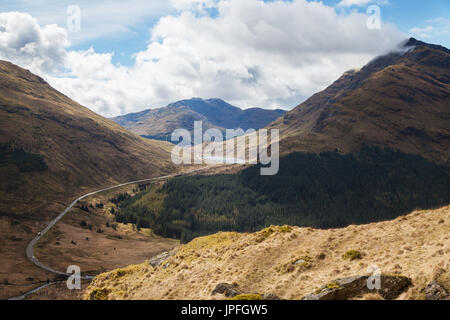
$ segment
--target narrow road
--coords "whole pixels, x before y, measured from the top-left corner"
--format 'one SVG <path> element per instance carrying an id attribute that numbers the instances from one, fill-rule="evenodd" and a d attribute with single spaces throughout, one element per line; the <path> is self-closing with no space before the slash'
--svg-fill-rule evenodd
<path id="1" fill-rule="evenodd" d="M 72 275 L 65 272 L 55 270 L 52 268 L 41 263 L 34 255 L 34 248 L 41 238 L 67 214 L 78 202 L 93 195 L 118 188 L 129 185 L 164 180 L 179 176 L 188 175 L 196 172 L 203 171 L 217 165 L 215 162 L 214 164 L 187 172 L 152 178 L 134 181 L 125 183 L 95 191 L 82 196 L 73 201 L 70 205 L 53 220 L 29 243 L 26 249 L 26 256 L 34 265 L 51 273 L 59 275 L 68 276 Z M 30 291 L 20 296 L 9 299 L 10 300 L 20 300 L 54 283 L 50 283 Z M 94 277 L 87 275 L 82 275 L 82 279 L 88 280 Z"/>

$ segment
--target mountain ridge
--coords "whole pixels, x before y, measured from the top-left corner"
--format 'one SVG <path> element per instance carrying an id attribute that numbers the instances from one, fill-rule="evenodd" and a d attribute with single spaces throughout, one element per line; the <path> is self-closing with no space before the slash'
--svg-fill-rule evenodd
<path id="1" fill-rule="evenodd" d="M 450 154 L 450 132 L 449 128 L 450 112 L 450 50 L 441 46 L 427 44 L 412 38 L 403 43 L 398 50 L 376 58 L 359 70 L 346 72 L 329 87 L 313 96 L 269 125 L 268 128 L 279 128 L 282 137 L 280 147 L 283 153 L 298 151 L 317 152 L 339 150 L 345 153 L 357 151 L 364 143 L 381 147 L 391 147 L 406 153 L 417 154 L 442 163 L 448 163 Z"/>
<path id="2" fill-rule="evenodd" d="M 147 140 L 135 135 L 109 120 L 80 105 L 54 89 L 40 77 L 7 61 L 0 61 L 0 143 L 5 161 L 0 164 L 0 171 L 3 177 L 0 183 L 0 192 L 3 200 L 0 207 L 0 212 L 15 211 L 8 201 L 30 202 L 28 208 L 32 208 L 35 201 L 46 200 L 63 199 L 79 193 L 86 188 L 100 187 L 144 177 L 176 170 L 170 161 L 170 144 Z M 39 170 L 20 171 L 24 163 L 29 167 L 34 163 Z M 36 162 L 39 158 L 44 162 L 45 166 Z"/>
<path id="3" fill-rule="evenodd" d="M 170 135 L 177 129 L 185 129 L 192 132 L 194 121 L 202 121 L 204 130 L 216 128 L 224 132 L 227 129 L 235 129 L 240 128 L 244 130 L 262 128 L 285 113 L 285 111 L 279 109 L 275 110 L 268 110 L 259 108 L 241 109 L 217 98 L 211 99 L 192 98 L 187 100 L 181 100 L 170 104 L 165 107 L 154 109 L 150 109 L 113 118 L 112 120 L 138 135 L 165 140 L 170 140 Z"/>

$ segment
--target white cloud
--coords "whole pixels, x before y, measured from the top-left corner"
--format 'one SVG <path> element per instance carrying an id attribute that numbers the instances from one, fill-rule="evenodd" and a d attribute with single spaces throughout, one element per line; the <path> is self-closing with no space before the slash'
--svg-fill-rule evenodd
<path id="1" fill-rule="evenodd" d="M 424 38 L 428 38 L 432 37 L 428 34 L 433 31 L 433 27 L 431 26 L 427 26 L 423 28 L 415 27 L 412 28 L 408 31 L 413 35 L 418 36 Z"/>
<path id="2" fill-rule="evenodd" d="M 150 0 L 113 0 L 103 1 L 81 0 L 0 0 L 0 11 L 6 12 L 11 11 L 18 11 L 30 14 L 42 25 L 51 24 L 56 24 L 62 28 L 66 28 L 69 15 L 66 9 L 71 5 L 77 5 L 81 10 L 81 32 L 73 33 L 68 33 L 72 44 L 83 44 L 93 39 L 100 39 L 106 37 L 125 37 L 133 33 L 135 25 L 144 24 L 151 20 L 157 21 L 158 17 L 175 11 L 171 6 L 170 1 Z"/>
<path id="3" fill-rule="evenodd" d="M 437 18 L 424 21 L 428 24 L 424 27 L 414 27 L 409 30 L 409 33 L 413 36 L 429 39 L 432 38 L 439 39 L 442 37 L 446 37 L 448 40 L 448 36 L 450 36 L 450 19 L 441 17 Z"/>
<path id="4" fill-rule="evenodd" d="M 65 49 L 69 44 L 66 31 L 54 25 L 47 25 L 41 28 L 36 22 L 34 18 L 27 14 L 16 12 L 0 13 L 0 56 L 2 59 L 11 60 L 21 65 L 25 65 L 32 69 L 34 72 L 45 73 L 56 71 L 63 66 L 66 52 Z"/>
<path id="5" fill-rule="evenodd" d="M 366 28 L 367 15 L 356 12 L 341 14 L 320 2 L 308 2 L 304 0 L 266 2 L 255 0 L 233 0 L 211 1 L 175 0 L 178 14 L 163 16 L 152 30 L 147 49 L 135 54 L 135 64 L 131 67 L 119 67 L 111 64 L 112 54 L 99 54 L 93 49 L 81 52 L 64 51 L 65 46 L 60 44 L 61 53 L 59 58 L 64 61 L 65 70 L 58 75 L 44 74 L 51 84 L 79 102 L 106 116 L 111 116 L 164 105 L 179 99 L 194 97 L 218 97 L 242 107 L 291 107 L 328 85 L 348 69 L 362 66 L 375 56 L 392 48 L 405 37 L 392 25 L 384 24 L 381 30 L 370 30 Z M 215 7 L 217 16 L 211 17 L 203 10 Z M 38 32 L 42 32 L 48 27 L 41 27 Z"/>

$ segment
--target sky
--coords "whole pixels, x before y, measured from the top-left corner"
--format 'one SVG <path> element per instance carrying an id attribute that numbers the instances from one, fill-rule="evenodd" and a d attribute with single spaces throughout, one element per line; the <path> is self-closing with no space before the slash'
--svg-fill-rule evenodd
<path id="1" fill-rule="evenodd" d="M 129 0 L 90 1 L 86 0 L 1 0 L 0 5 L 0 59 L 8 60 L 41 76 L 55 88 L 83 105 L 104 116 L 109 117 L 164 106 L 172 102 L 193 97 L 223 99 L 241 108 L 257 107 L 291 109 L 315 93 L 327 87 L 345 71 L 361 67 L 375 57 L 393 50 L 405 39 L 412 36 L 424 41 L 450 47 L 450 0 L 330 0 L 318 1 L 296 0 Z"/>

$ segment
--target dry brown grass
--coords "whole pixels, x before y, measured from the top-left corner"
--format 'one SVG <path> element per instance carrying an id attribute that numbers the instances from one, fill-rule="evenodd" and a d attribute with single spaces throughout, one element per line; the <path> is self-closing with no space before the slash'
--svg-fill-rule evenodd
<path id="1" fill-rule="evenodd" d="M 320 230 L 294 227 L 291 232 L 285 228 L 275 227 L 271 230 L 253 234 L 221 233 L 197 239 L 182 247 L 175 256 L 169 258 L 167 267 L 154 269 L 147 262 L 126 268 L 120 277 L 111 277 L 116 271 L 97 276 L 85 293 L 84 298 L 88 299 L 95 290 L 102 290 L 103 298 L 114 299 L 216 299 L 222 297 L 212 297 L 211 293 L 217 284 L 222 282 L 237 283 L 241 291 L 251 293 L 273 293 L 285 299 L 298 299 L 337 278 L 363 274 L 367 274 L 369 266 L 376 265 L 386 274 L 401 274 L 412 278 L 413 286 L 409 291 L 399 297 L 399 299 L 418 299 L 423 298 L 422 288 L 436 276 L 436 267 L 448 274 L 450 269 L 450 206 L 435 210 L 417 211 L 394 220 L 366 225 L 354 225 L 341 229 Z M 363 256 L 360 260 L 348 261 L 342 257 L 349 250 L 359 250 Z M 286 268 L 299 259 L 304 259 L 306 263 L 302 263 Z M 377 298 L 372 296 L 365 296 L 366 300 Z"/>

